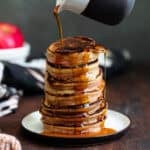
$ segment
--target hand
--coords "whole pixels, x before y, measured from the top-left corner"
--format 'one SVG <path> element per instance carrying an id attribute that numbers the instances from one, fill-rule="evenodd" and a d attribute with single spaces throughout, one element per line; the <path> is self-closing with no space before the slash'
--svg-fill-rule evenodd
<path id="1" fill-rule="evenodd" d="M 21 146 L 20 142 L 14 137 L 6 134 L 0 134 L 0 150 L 21 150 L 22 149 Z"/>

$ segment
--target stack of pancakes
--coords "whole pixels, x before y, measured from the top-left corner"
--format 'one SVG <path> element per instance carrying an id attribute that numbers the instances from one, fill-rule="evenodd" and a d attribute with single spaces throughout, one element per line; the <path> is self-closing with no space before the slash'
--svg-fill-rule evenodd
<path id="1" fill-rule="evenodd" d="M 49 46 L 46 56 L 47 56 L 47 67 L 45 81 L 45 98 L 41 106 L 40 111 L 42 115 L 42 121 L 44 125 L 44 132 L 63 134 L 75 135 L 91 133 L 100 132 L 103 127 L 105 118 L 106 118 L 107 104 L 104 98 L 105 81 L 103 79 L 103 75 L 102 71 L 99 67 L 98 58 L 98 54 L 101 52 L 105 52 L 105 48 L 97 44 L 93 39 L 85 37 L 81 37 L 71 37 L 65 38 L 62 42 L 58 41 Z"/>

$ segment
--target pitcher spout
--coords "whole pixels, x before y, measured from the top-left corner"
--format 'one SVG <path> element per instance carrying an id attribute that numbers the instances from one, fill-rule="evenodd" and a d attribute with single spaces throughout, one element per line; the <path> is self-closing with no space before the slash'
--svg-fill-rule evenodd
<path id="1" fill-rule="evenodd" d="M 56 0 L 56 6 L 59 6 L 58 13 L 59 13 L 64 10 L 68 10 L 78 14 L 81 14 L 83 11 L 87 6 L 90 0 Z"/>

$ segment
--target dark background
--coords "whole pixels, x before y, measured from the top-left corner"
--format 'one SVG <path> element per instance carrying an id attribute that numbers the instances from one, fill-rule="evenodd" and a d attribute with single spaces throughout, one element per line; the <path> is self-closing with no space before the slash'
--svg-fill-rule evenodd
<path id="1" fill-rule="evenodd" d="M 150 52 L 150 11 L 149 13 L 150 1 L 148 0 L 137 0 L 134 10 L 130 16 L 120 24 L 116 26 L 110 27 L 112 26 L 107 26 L 89 19 L 83 17 L 69 12 L 65 12 L 61 13 L 61 16 L 64 28 L 64 36 L 81 35 L 86 35 L 94 38 L 100 43 L 101 43 L 107 47 L 122 48 L 126 48 L 130 50 L 134 61 L 138 62 L 143 61 L 148 61 L 150 57 L 149 58 Z M 48 45 L 53 41 L 58 39 L 57 29 L 55 21 L 52 13 L 52 9 L 55 4 L 55 0 L 0 0 L 0 22 L 4 21 L 16 24 L 20 26 L 25 36 L 26 40 L 31 44 L 32 48 L 32 55 L 37 57 L 44 56 L 45 51 Z"/>

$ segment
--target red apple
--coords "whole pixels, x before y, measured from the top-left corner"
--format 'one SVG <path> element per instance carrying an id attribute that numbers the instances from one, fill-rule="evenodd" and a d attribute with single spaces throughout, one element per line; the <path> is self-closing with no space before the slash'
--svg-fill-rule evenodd
<path id="1" fill-rule="evenodd" d="M 0 23 L 0 49 L 15 48 L 23 46 L 24 40 L 24 39 L 23 35 L 21 31 L 17 26 L 7 23 Z"/>

